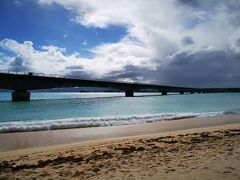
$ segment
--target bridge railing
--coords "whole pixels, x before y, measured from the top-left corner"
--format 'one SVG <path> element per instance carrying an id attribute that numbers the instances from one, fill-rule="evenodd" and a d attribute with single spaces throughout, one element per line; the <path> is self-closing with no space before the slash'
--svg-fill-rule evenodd
<path id="1" fill-rule="evenodd" d="M 8 70 L 4 70 L 0 69 L 0 73 L 12 74 L 21 75 L 30 75 L 35 76 L 50 77 L 57 77 L 55 78 L 66 77 L 64 76 L 63 76 L 55 74 L 50 74 L 40 73 L 32 72 L 20 71 Z"/>
<path id="2" fill-rule="evenodd" d="M 92 78 L 78 77 L 71 75 L 66 75 L 52 74 L 40 73 L 34 72 L 18 71 L 12 70 L 8 70 L 0 69 L 0 73 L 10 74 L 23 75 L 29 75 L 34 76 L 45 77 L 62 78 L 79 79 L 89 80 L 98 81 L 105 81 L 101 79 Z M 132 84 L 139 84 L 136 82 L 124 81 L 108 80 L 106 81 L 111 82 L 125 83 Z"/>
<path id="3" fill-rule="evenodd" d="M 65 75 L 53 74 L 49 74 L 34 72 L 19 71 L 11 70 L 0 69 L 0 73 L 10 74 L 23 75 L 33 76 L 44 77 L 61 78 L 66 78 L 78 80 L 85 80 L 96 81 L 101 82 L 120 83 L 123 85 L 132 85 L 136 86 L 137 85 L 143 86 L 145 85 L 149 87 L 147 88 L 153 89 L 157 89 L 161 88 L 162 89 L 166 88 L 170 89 L 172 88 L 176 89 L 176 88 L 180 90 L 178 91 L 184 91 L 189 92 L 193 90 L 193 89 L 196 90 L 200 91 L 204 89 L 197 88 L 179 87 L 168 85 L 162 85 L 146 83 L 142 83 L 126 81 L 117 81 L 100 79 L 88 78 L 82 77 L 78 77 L 71 75 Z M 151 86 L 153 87 L 150 87 Z"/>

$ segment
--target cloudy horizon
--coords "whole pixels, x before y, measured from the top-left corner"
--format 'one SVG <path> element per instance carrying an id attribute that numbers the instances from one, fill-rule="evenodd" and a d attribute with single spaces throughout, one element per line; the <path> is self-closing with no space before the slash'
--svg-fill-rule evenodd
<path id="1" fill-rule="evenodd" d="M 0 4 L 0 28 L 0 69 L 37 72 L 66 75 L 73 75 L 81 77 L 152 83 L 182 86 L 203 87 L 240 87 L 240 1 L 214 0 L 173 0 L 165 1 L 153 0 L 149 1 L 141 0 L 123 0 L 119 1 L 103 0 L 40 0 L 36 1 L 30 0 L 2 0 Z"/>

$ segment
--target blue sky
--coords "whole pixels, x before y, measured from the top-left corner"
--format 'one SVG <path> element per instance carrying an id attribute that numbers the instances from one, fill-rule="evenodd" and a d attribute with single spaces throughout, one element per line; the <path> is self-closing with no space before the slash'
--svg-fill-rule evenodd
<path id="1" fill-rule="evenodd" d="M 77 24 L 73 21 L 70 20 L 74 18 L 74 14 L 70 12 L 58 4 L 54 4 L 53 6 L 40 6 L 37 1 L 31 0 L 18 1 L 14 0 L 0 0 L 0 20 L 1 24 L 0 39 L 8 38 L 13 39 L 19 42 L 22 42 L 26 40 L 30 40 L 34 43 L 34 47 L 37 48 L 46 44 L 56 45 L 55 46 L 67 48 L 67 53 L 78 52 L 82 56 L 90 57 L 91 53 L 87 50 L 98 45 L 102 43 L 111 43 L 116 42 L 126 34 L 126 29 L 122 26 L 110 26 L 105 29 L 94 27 L 95 28 L 90 28 Z"/>
<path id="2" fill-rule="evenodd" d="M 124 0 L 118 1 L 104 0 L 0 0 L 0 69 L 58 74 L 65 75 L 74 75 L 80 77 L 106 79 L 175 85 L 201 87 L 240 87 L 240 2 L 223 0 L 173 0 L 165 1 L 153 0 L 149 1 L 143 0 Z"/>

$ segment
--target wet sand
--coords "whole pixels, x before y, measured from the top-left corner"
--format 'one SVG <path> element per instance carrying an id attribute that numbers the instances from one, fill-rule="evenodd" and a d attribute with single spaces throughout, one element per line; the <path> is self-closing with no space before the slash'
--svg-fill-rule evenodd
<path id="1" fill-rule="evenodd" d="M 235 123 L 240 123 L 240 115 L 224 115 L 215 117 L 199 118 L 192 118 L 176 120 L 168 121 L 164 121 L 144 124 L 106 127 L 79 128 L 77 129 L 54 130 L 46 131 L 28 132 L 12 133 L 0 134 L 0 152 L 12 150 L 31 148 L 45 147 L 49 146 L 65 144 L 80 143 L 91 141 L 93 142 L 98 140 L 127 137 L 130 136 L 135 136 L 149 134 L 169 132 L 179 130 L 184 130 L 194 128 L 200 128 L 207 127 L 216 126 Z"/>
<path id="2" fill-rule="evenodd" d="M 240 179 L 240 122 L 233 124 L 206 128 L 202 128 L 171 132 L 137 136 L 91 142 L 28 149 L 3 152 L 0 153 L 0 179 L 13 179 L 17 178 L 22 179 L 185 179 Z"/>

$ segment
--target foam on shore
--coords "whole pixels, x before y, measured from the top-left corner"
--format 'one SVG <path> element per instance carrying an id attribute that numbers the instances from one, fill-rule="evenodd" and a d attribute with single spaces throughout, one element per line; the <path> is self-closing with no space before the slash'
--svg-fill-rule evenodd
<path id="1" fill-rule="evenodd" d="M 81 128 L 92 127 L 111 126 L 126 125 L 147 123 L 161 121 L 166 121 L 182 119 L 186 118 L 203 117 L 211 117 L 220 115 L 225 114 L 235 114 L 232 112 L 212 112 L 200 113 L 196 113 L 190 112 L 192 113 L 172 113 L 150 114 L 138 115 L 126 116 L 122 116 L 102 117 L 80 118 L 55 119 L 45 120 L 24 121 L 4 122 L 0 123 L 0 133 L 21 132 L 38 131 L 51 130 L 64 129 Z"/>

